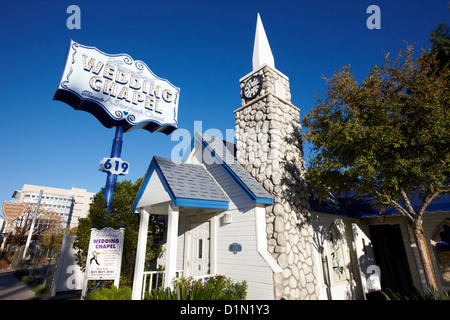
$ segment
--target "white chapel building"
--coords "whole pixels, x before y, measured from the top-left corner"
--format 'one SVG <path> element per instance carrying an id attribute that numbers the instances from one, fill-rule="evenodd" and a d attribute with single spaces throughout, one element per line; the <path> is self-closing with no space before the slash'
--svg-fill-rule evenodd
<path id="1" fill-rule="evenodd" d="M 380 215 L 363 202 L 347 206 L 338 199 L 330 198 L 320 204 L 311 196 L 303 177 L 305 172 L 300 122 L 300 110 L 292 104 L 288 77 L 275 68 L 275 62 L 261 20 L 258 14 L 254 46 L 252 71 L 240 79 L 241 87 L 241 107 L 234 111 L 235 119 L 236 145 L 197 131 L 190 149 L 179 162 L 155 156 L 150 164 L 134 203 L 134 208 L 141 216 L 133 290 L 133 299 L 142 299 L 146 241 L 149 215 L 166 215 L 167 221 L 166 252 L 158 264 L 165 265 L 165 286 L 170 286 L 173 278 L 180 276 L 199 278 L 217 274 L 225 275 L 236 281 L 246 281 L 248 285 L 247 299 L 329 300 L 344 299 L 366 299 L 369 293 L 388 287 L 398 290 L 407 289 L 411 285 L 424 290 L 424 278 L 411 230 L 397 214 Z M 424 227 L 439 289 L 450 289 L 450 251 L 440 250 L 450 227 L 450 202 L 447 196 L 431 204 L 425 216 Z"/>

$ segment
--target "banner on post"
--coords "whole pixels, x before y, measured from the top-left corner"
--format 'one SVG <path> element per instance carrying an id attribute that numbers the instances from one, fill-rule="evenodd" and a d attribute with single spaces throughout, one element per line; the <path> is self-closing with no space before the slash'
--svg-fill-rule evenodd
<path id="1" fill-rule="evenodd" d="M 120 272 L 123 248 L 124 228 L 117 230 L 108 227 L 100 230 L 92 229 L 87 260 L 86 263 L 86 280 L 115 280 L 120 278 Z"/>

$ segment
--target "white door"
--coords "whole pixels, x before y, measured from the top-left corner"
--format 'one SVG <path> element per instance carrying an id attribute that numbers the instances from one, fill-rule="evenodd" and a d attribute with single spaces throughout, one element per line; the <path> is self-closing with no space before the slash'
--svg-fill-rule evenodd
<path id="1" fill-rule="evenodd" d="M 191 247 L 190 256 L 190 276 L 199 276 L 208 274 L 209 272 L 210 240 L 209 221 L 201 223 L 195 223 L 190 225 L 190 243 Z"/>

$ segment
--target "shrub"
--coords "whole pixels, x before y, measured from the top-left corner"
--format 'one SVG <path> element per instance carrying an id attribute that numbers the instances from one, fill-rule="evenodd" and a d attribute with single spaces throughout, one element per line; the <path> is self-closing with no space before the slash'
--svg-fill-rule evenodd
<path id="1" fill-rule="evenodd" d="M 238 282 L 234 282 L 229 278 L 222 275 L 218 275 L 213 277 L 208 280 L 208 285 L 212 285 L 220 288 L 220 294 L 218 300 L 245 300 L 247 294 L 247 290 L 248 286 L 246 281 Z"/>
<path id="2" fill-rule="evenodd" d="M 403 295 L 399 293 L 395 292 L 389 288 L 384 291 L 380 292 L 382 300 L 450 300 L 450 290 L 445 291 L 441 293 L 437 292 L 433 287 L 427 286 L 428 293 L 424 295 L 418 290 L 414 287 L 409 291 L 412 291 L 408 294 Z"/>
<path id="3" fill-rule="evenodd" d="M 48 292 L 50 288 L 48 287 L 43 286 L 38 279 L 34 278 L 30 275 L 29 274 L 25 275 L 22 274 L 26 274 L 26 272 L 16 271 L 15 273 L 16 277 L 20 277 L 21 282 L 28 286 L 30 290 L 32 290 L 37 296 L 42 295 Z"/>
<path id="4" fill-rule="evenodd" d="M 173 285 L 173 289 L 169 288 L 163 289 L 164 288 L 154 289 L 145 295 L 145 300 L 245 300 L 247 293 L 247 285 L 246 281 L 238 282 L 234 283 L 230 278 L 220 275 L 210 278 L 207 282 L 203 283 L 198 281 L 194 282 L 192 278 L 183 278 L 174 280 Z"/>
<path id="5" fill-rule="evenodd" d="M 116 289 L 118 288 L 114 286 L 110 288 L 102 288 L 95 290 L 93 290 L 85 295 L 84 300 L 131 300 L 132 291 L 130 287 L 125 286 L 118 289 Z"/>

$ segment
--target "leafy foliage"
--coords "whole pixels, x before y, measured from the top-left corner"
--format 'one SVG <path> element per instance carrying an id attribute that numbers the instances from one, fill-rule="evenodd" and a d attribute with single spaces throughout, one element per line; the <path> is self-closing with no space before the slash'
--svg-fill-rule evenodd
<path id="1" fill-rule="evenodd" d="M 348 66 L 337 71 L 331 79 L 327 79 L 327 91 L 324 99 L 318 98 L 316 107 L 304 119 L 304 124 L 309 130 L 305 137 L 314 144 L 314 153 L 307 177 L 313 187 L 324 195 L 331 189 L 337 192 L 351 193 L 357 191 L 360 195 L 375 197 L 380 205 L 390 205 L 399 200 L 407 200 L 399 193 L 402 189 L 410 199 L 412 194 L 419 194 L 423 201 L 428 201 L 430 196 L 449 191 L 450 154 L 450 99 L 449 82 L 450 72 L 448 66 L 439 73 L 431 68 L 437 60 L 434 54 L 427 54 L 413 60 L 413 47 L 406 47 L 395 60 L 391 60 L 387 53 L 385 65 L 381 67 L 375 66 L 361 84 L 357 83 Z"/>
<path id="2" fill-rule="evenodd" d="M 195 281 L 191 278 L 183 278 L 174 280 L 173 289 L 169 288 L 165 289 L 161 288 L 152 290 L 151 293 L 146 293 L 145 298 L 147 300 L 244 300 L 246 297 L 248 287 L 246 281 L 238 282 L 234 282 L 230 279 L 221 275 L 217 275 L 217 276 L 210 278 L 207 282 L 203 283 L 199 281 Z"/>
<path id="3" fill-rule="evenodd" d="M 437 67 L 439 69 L 444 69 L 446 65 L 450 59 L 450 30 L 448 26 L 444 23 L 440 23 L 437 28 L 433 30 L 430 34 L 430 40 L 432 44 L 431 48 L 434 53 L 435 51 L 437 62 L 438 60 Z"/>
<path id="4" fill-rule="evenodd" d="M 118 288 L 114 286 L 110 288 L 102 288 L 86 293 L 84 300 L 131 300 L 132 292 L 131 287 L 125 286 L 122 287 L 118 289 Z"/>
<path id="5" fill-rule="evenodd" d="M 142 180 L 142 178 L 133 183 L 127 179 L 122 182 L 117 182 L 112 203 L 112 209 L 110 213 L 105 206 L 104 195 L 103 189 L 95 195 L 93 200 L 90 205 L 89 214 L 86 218 L 79 220 L 79 224 L 77 232 L 77 237 L 74 243 L 74 248 L 78 249 L 76 256 L 77 263 L 84 271 L 90 238 L 90 229 L 94 227 L 100 229 L 106 227 L 110 227 L 114 229 L 125 228 L 124 237 L 124 247 L 121 270 L 121 277 L 120 284 L 126 286 L 131 286 L 133 278 L 139 227 L 139 216 L 132 211 L 132 206 Z M 151 214 L 149 222 L 149 230 L 147 242 L 146 260 L 148 263 L 155 262 L 162 252 L 162 247 L 161 245 L 164 227 L 164 223 Z"/>
<path id="6" fill-rule="evenodd" d="M 424 295 L 420 291 L 415 288 L 413 288 L 412 292 L 408 294 L 401 294 L 392 290 L 388 288 L 384 291 L 381 291 L 378 299 L 381 300 L 450 300 L 450 290 L 445 291 L 441 293 L 437 292 L 434 287 L 427 286 L 428 293 Z"/>
<path id="7" fill-rule="evenodd" d="M 424 51 L 418 58 L 414 58 L 414 47 L 408 46 L 393 60 L 385 53 L 385 65 L 373 67 L 366 79 L 358 83 L 351 72 L 349 66 L 345 66 L 336 72 L 332 78 L 324 78 L 327 82 L 325 98 L 317 98 L 317 106 L 304 117 L 303 125 L 309 129 L 304 137 L 313 144 L 313 155 L 306 176 L 311 188 L 322 198 L 328 196 L 331 190 L 338 194 L 353 194 L 357 197 L 374 199 L 371 204 L 382 212 L 389 206 L 394 207 L 412 227 L 428 284 L 435 286 L 435 281 L 422 226 L 424 212 L 433 199 L 450 192 L 450 64 L 446 49 L 439 47 L 449 40 L 444 31 L 436 31 L 433 51 Z M 418 209 L 414 209 L 410 201 L 417 196 L 421 202 Z"/>
<path id="8" fill-rule="evenodd" d="M 64 229 L 64 219 L 54 211 L 41 206 L 38 210 L 35 220 L 34 228 L 32 231 L 32 240 L 41 240 L 45 237 L 56 237 L 59 232 Z M 16 225 L 13 235 L 10 239 L 10 244 L 20 246 L 26 244 L 27 240 L 35 213 L 36 208 L 36 204 L 29 204 L 18 220 L 22 222 Z"/>

